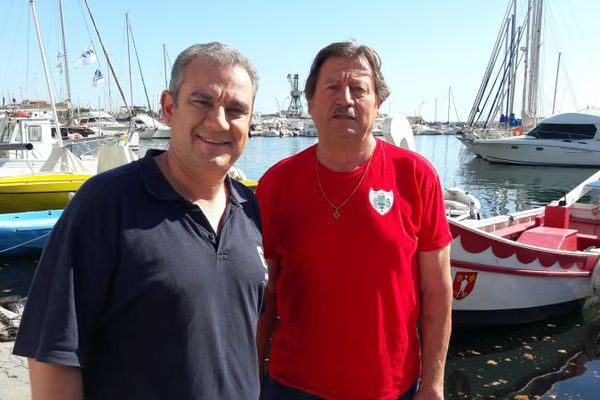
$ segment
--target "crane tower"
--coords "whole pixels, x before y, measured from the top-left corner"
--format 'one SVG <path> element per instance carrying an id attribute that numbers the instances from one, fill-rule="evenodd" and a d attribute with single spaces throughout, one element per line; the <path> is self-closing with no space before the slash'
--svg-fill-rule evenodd
<path id="1" fill-rule="evenodd" d="M 290 94 L 291 98 L 287 112 L 287 117 L 300 117 L 303 112 L 303 107 L 301 103 L 301 97 L 303 93 L 299 88 L 299 74 L 288 74 L 287 78 L 290 84 L 291 88 Z"/>

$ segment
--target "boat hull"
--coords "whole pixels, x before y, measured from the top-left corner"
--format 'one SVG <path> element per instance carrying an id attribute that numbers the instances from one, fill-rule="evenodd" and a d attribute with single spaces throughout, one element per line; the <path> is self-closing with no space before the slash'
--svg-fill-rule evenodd
<path id="1" fill-rule="evenodd" d="M 518 137 L 499 139 L 477 139 L 463 142 L 468 147 L 470 151 L 490 162 L 495 163 L 526 165 L 537 165 L 583 167 L 600 167 L 600 142 L 593 140 L 579 141 L 581 142 L 544 139 L 530 139 L 522 136 Z"/>
<path id="2" fill-rule="evenodd" d="M 84 174 L 38 174 L 34 175 L 0 178 L 0 213 L 8 213 L 28 211 L 35 211 L 64 208 L 69 199 L 69 195 L 77 190 L 92 175 Z"/>
<path id="3" fill-rule="evenodd" d="M 39 254 L 42 250 L 47 241 L 49 233 L 58 219 L 62 214 L 62 210 L 50 210 L 48 211 L 41 211 L 4 214 L 0 215 L 0 256 L 31 256 Z"/>
<path id="4" fill-rule="evenodd" d="M 451 247 L 451 271 L 453 282 L 453 312 L 455 325 L 496 325 L 535 322 L 564 313 L 577 307 L 585 299 L 593 294 L 591 274 L 599 259 L 598 253 L 544 248 L 493 235 L 486 232 L 471 228 L 460 222 L 450 220 L 451 230 L 454 238 Z"/>

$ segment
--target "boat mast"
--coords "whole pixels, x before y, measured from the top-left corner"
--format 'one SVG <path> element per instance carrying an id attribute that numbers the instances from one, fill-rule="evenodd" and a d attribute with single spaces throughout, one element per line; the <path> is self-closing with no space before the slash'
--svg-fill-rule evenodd
<path id="1" fill-rule="evenodd" d="M 508 111 L 507 113 L 508 125 L 510 125 L 510 118 L 514 113 L 514 98 L 515 94 L 516 74 L 516 70 L 518 55 L 517 49 L 518 49 L 518 38 L 516 26 L 517 1 L 513 1 L 513 12 L 511 22 L 511 40 L 510 51 L 509 82 Z"/>
<path id="2" fill-rule="evenodd" d="M 126 23 L 127 45 L 128 65 L 129 77 L 130 101 L 133 107 L 134 102 L 133 98 L 132 79 L 131 63 L 130 50 L 130 46 L 129 29 L 130 27 L 129 22 L 128 13 L 126 13 Z"/>
<path id="3" fill-rule="evenodd" d="M 63 0 L 59 0 L 59 7 L 60 21 L 62 37 L 62 53 L 64 66 L 65 76 L 65 83 L 66 85 L 68 105 L 67 110 L 67 124 L 71 123 L 73 117 L 72 104 L 72 96 L 71 92 L 70 83 L 68 61 L 66 42 L 66 37 L 64 23 Z"/>
<path id="4" fill-rule="evenodd" d="M 532 30 L 531 56 L 529 90 L 529 111 L 531 112 L 533 119 L 533 125 L 537 125 L 538 107 L 539 70 L 539 60 L 541 44 L 541 30 L 542 20 L 543 0 L 540 0 L 536 3 L 534 2 Z"/>
<path id="5" fill-rule="evenodd" d="M 562 53 L 560 51 L 558 54 L 558 59 L 556 73 L 555 83 L 553 99 L 552 110 L 552 115 L 554 115 L 555 111 L 555 106 L 557 90 L 557 87 L 559 75 L 560 63 Z"/>
<path id="6" fill-rule="evenodd" d="M 164 70 L 165 86 L 165 90 L 168 90 L 167 74 L 166 61 L 166 48 L 164 43 L 162 44 L 163 50 L 163 64 Z"/>
<path id="7" fill-rule="evenodd" d="M 451 92 L 451 86 L 449 86 L 448 95 L 448 103 L 447 120 L 447 124 L 449 127 L 449 120 L 450 110 Z"/>
<path id="8" fill-rule="evenodd" d="M 531 25 L 532 3 L 533 0 L 528 0 L 528 8 L 525 25 L 524 29 L 526 29 L 525 36 L 526 34 L 526 42 L 524 50 L 525 53 L 524 58 L 523 81 L 522 105 L 521 116 L 523 123 L 525 123 L 525 117 L 529 115 L 530 111 L 528 107 L 528 98 L 527 94 L 528 82 L 528 59 L 530 55 L 530 47 Z"/>
<path id="9" fill-rule="evenodd" d="M 124 102 L 126 108 L 129 114 L 132 115 L 132 111 L 128 104 L 125 96 L 121 86 L 115 72 L 109 57 L 108 53 L 100 35 L 99 31 L 92 13 L 87 0 L 84 0 L 87 9 L 91 19 L 100 42 L 102 48 L 107 60 L 108 65 L 111 71 L 120 94 Z"/>
<path id="10" fill-rule="evenodd" d="M 51 106 L 54 114 L 55 133 L 58 140 L 58 144 L 61 148 L 63 145 L 62 138 L 60 128 L 60 124 L 58 120 L 58 115 L 53 94 L 47 62 L 42 40 L 38 22 L 35 7 L 34 0 L 29 0 L 31 6 L 32 14 L 36 31 L 41 56 L 49 94 Z"/>

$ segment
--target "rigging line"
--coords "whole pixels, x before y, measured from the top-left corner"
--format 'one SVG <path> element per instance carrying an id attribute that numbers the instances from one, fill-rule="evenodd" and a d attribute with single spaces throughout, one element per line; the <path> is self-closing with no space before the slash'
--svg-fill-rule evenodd
<path id="1" fill-rule="evenodd" d="M 152 117 L 153 113 L 146 86 L 145 83 L 143 74 L 139 57 L 133 33 L 131 26 L 131 21 L 129 21 L 129 25 L 128 28 L 131 35 L 131 38 L 139 70 L 141 79 L 145 94 L 146 99 L 150 113 Z"/>
<path id="2" fill-rule="evenodd" d="M 8 36 L 5 31 L 9 29 L 9 25 L 8 23 L 10 20 L 11 15 L 12 17 L 12 9 L 14 5 L 16 0 L 13 0 L 10 4 L 8 8 L 5 12 L 3 21 L 0 25 L 2 28 L 0 31 L 0 47 L 4 47 L 2 45 L 3 38 L 8 38 L 9 34 Z"/>
<path id="3" fill-rule="evenodd" d="M 29 244 L 45 237 L 49 235 L 51 231 L 48 232 L 43 234 L 39 236 L 29 240 L 10 247 L 3 249 L 0 250 L 0 254 L 10 251 Z"/>
<path id="4" fill-rule="evenodd" d="M 13 57 L 18 35 L 13 35 L 13 40 L 12 45 L 8 54 L 8 57 L 3 60 L 5 64 L 9 66 L 13 65 Z M 24 11 L 28 13 L 27 5 L 23 8 L 21 8 L 20 12 L 17 18 L 17 23 L 15 28 L 15 32 L 21 32 L 21 25 Z M 3 86 L 5 86 L 8 78 L 9 69 L 7 67 L 3 80 Z M 4 51 L 3 54 L 4 56 Z"/>
<path id="5" fill-rule="evenodd" d="M 79 0 L 79 5 L 81 16 L 81 21 L 83 21 L 85 27 L 87 32 L 88 38 L 88 42 L 93 44 L 94 50 L 96 50 L 96 45 L 93 38 L 94 37 L 91 32 L 90 27 L 87 21 L 88 21 L 88 15 L 86 10 L 84 10 L 83 0 Z M 96 51 L 96 57 L 97 57 L 99 61 L 101 52 Z M 98 61 L 98 66 L 100 66 L 100 64 Z M 83 45 L 87 45 L 87 42 L 86 44 Z"/>
<path id="6" fill-rule="evenodd" d="M 508 5 L 498 35 L 485 71 L 481 81 L 481 83 L 476 96 L 467 121 L 468 125 L 472 126 L 483 95 L 484 95 L 487 83 L 492 72 L 496 57 L 500 50 L 500 43 L 502 39 L 504 30 L 514 1 L 517 0 L 512 0 Z"/>
<path id="7" fill-rule="evenodd" d="M 594 53 L 589 48 L 588 44 L 586 41 L 586 36 L 584 36 L 581 30 L 582 25 L 578 20 L 574 11 L 571 1 L 567 2 L 569 9 L 570 13 L 573 18 L 575 26 L 580 37 L 573 42 L 583 46 L 583 53 L 586 54 L 590 65 L 593 69 L 593 71 L 597 71 L 597 68 L 594 68 L 594 62 L 591 56 Z"/>

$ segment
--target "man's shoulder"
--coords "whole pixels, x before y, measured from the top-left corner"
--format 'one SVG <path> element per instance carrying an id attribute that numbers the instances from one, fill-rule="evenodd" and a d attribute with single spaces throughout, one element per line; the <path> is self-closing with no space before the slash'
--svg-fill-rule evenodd
<path id="1" fill-rule="evenodd" d="M 389 158 L 390 164 L 396 165 L 399 168 L 404 169 L 408 167 L 418 172 L 427 173 L 435 173 L 435 169 L 429 160 L 419 153 L 415 151 L 400 147 L 394 145 L 385 141 L 380 140 L 383 152 L 385 153 L 385 158 Z"/>
<path id="2" fill-rule="evenodd" d="M 315 145 L 313 145 L 296 154 L 292 155 L 281 160 L 276 163 L 267 170 L 261 179 L 265 178 L 269 178 L 272 176 L 278 176 L 283 175 L 285 176 L 288 172 L 297 171 L 297 168 L 303 168 L 310 163 L 314 163 L 313 157 L 315 150 Z"/>

